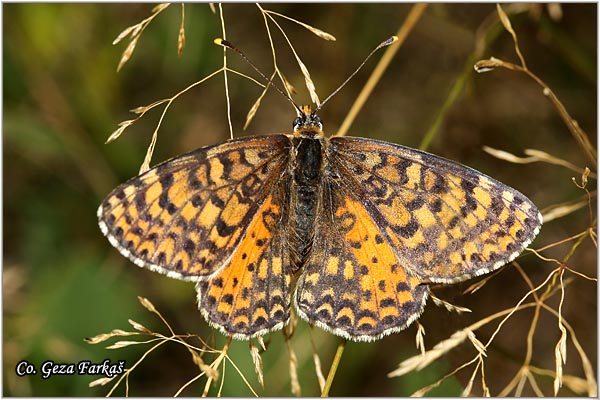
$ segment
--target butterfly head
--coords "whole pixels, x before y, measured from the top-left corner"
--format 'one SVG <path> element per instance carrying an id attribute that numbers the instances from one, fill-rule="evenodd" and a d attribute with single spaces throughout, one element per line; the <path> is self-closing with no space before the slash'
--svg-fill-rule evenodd
<path id="1" fill-rule="evenodd" d="M 311 132 L 313 137 L 316 134 L 322 134 L 322 129 L 323 127 L 321 119 L 316 114 L 316 112 L 312 112 L 311 106 L 304 105 L 299 108 L 299 115 L 293 122 L 293 128 L 295 133 L 299 135 L 304 135 L 308 132 Z"/>

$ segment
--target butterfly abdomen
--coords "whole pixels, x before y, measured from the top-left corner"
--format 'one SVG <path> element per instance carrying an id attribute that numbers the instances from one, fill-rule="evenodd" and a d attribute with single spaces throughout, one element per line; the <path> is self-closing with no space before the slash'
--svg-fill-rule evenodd
<path id="1" fill-rule="evenodd" d="M 294 137 L 293 142 L 293 149 L 294 159 L 291 171 L 293 178 L 291 192 L 290 225 L 294 234 L 290 235 L 290 248 L 292 256 L 292 269 L 294 273 L 301 268 L 310 252 L 314 236 L 314 229 L 320 195 L 323 166 L 323 157 L 322 138 Z"/>

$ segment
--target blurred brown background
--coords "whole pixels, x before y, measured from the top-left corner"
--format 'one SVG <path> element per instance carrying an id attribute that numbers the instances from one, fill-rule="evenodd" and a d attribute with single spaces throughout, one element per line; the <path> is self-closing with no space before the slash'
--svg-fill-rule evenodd
<path id="1" fill-rule="evenodd" d="M 123 29 L 150 16 L 152 4 L 3 4 L 3 82 L 4 251 L 3 280 L 3 376 L 5 396 L 85 396 L 106 394 L 109 387 L 88 388 L 88 383 L 98 377 L 70 376 L 42 380 L 41 376 L 16 377 L 15 366 L 22 359 L 38 366 L 47 358 L 61 363 L 125 359 L 130 367 L 150 346 L 131 346 L 115 350 L 85 343 L 82 339 L 117 328 L 130 330 L 129 317 L 155 331 L 167 332 L 159 320 L 140 306 L 135 296 L 149 297 L 178 333 L 194 332 L 222 347 L 224 338 L 207 327 L 196 308 L 194 284 L 179 282 L 139 268 L 121 257 L 100 233 L 96 220 L 96 207 L 114 186 L 137 173 L 162 109 L 149 112 L 112 145 L 102 144 L 120 121 L 134 117 L 128 110 L 172 95 L 221 67 L 223 51 L 211 41 L 222 36 L 219 19 L 205 3 L 185 5 L 186 46 L 181 57 L 176 56 L 181 7 L 175 4 L 157 16 L 145 30 L 130 61 L 116 74 L 116 67 L 127 42 L 110 45 Z M 478 58 L 495 57 L 518 63 L 511 36 L 500 26 L 494 4 L 431 4 L 416 24 L 348 133 L 417 147 L 434 122 L 457 80 L 465 81 L 427 150 L 473 167 L 523 192 L 542 209 L 585 195 L 570 180 L 580 174 L 546 163 L 515 165 L 483 153 L 484 144 L 522 156 L 525 148 L 539 149 L 579 166 L 593 168 L 539 87 L 523 74 L 500 69 L 480 75 L 471 68 L 476 42 L 484 43 Z M 541 5 L 505 5 L 529 68 L 549 85 L 596 146 L 597 119 L 597 4 Z M 338 41 L 327 42 L 289 21 L 278 19 L 310 72 L 322 100 L 346 78 L 377 43 L 396 32 L 410 11 L 411 4 L 268 4 L 264 7 L 332 33 Z M 423 371 L 392 380 L 385 376 L 403 360 L 418 353 L 414 345 L 415 326 L 372 344 L 347 344 L 331 395 L 405 396 L 435 381 L 473 356 L 472 346 L 465 344 Z M 223 80 L 221 74 L 179 98 L 165 115 L 152 163 L 229 138 Z M 515 267 L 507 266 L 474 295 L 460 295 L 473 281 L 434 291 L 441 298 L 474 311 L 459 316 L 429 303 L 422 318 L 428 348 L 475 321 L 516 304 L 528 289 Z M 199 372 L 184 347 L 169 343 L 151 354 L 129 378 L 131 396 L 172 395 Z M 493 395 L 499 393 L 521 367 L 532 310 L 514 315 L 489 348 L 485 375 Z M 268 75 L 273 71 L 270 48 L 261 14 L 253 4 L 223 6 L 228 37 Z M 596 284 L 568 273 L 575 280 L 566 287 L 563 311 L 596 371 L 597 335 Z M 234 341 L 229 354 L 259 394 L 289 396 L 288 352 L 281 334 L 275 333 L 264 356 L 265 389 L 259 388 L 246 343 Z M 295 110 L 278 94 L 270 90 L 247 133 L 290 132 Z M 326 132 L 335 132 L 378 61 L 379 53 L 320 113 Z M 585 231 L 592 224 L 587 207 L 546 224 L 532 247 L 537 249 Z M 291 343 L 297 355 L 302 395 L 319 395 L 307 325 L 301 321 Z M 536 331 L 532 365 L 554 370 L 554 347 L 560 335 L 555 317 L 543 312 Z M 234 135 L 241 136 L 246 113 L 262 90 L 244 78 L 229 75 Z M 310 101 L 296 62 L 280 33 L 271 25 L 279 66 L 298 91 L 295 100 L 302 104 Z M 566 264 L 587 276 L 596 277 L 596 247 L 586 238 Z M 529 255 L 517 259 L 535 285 L 540 284 L 557 265 Z M 312 335 L 326 375 L 339 339 L 314 328 Z M 459 395 L 470 376 L 468 368 L 429 393 L 436 395 Z M 229 364 L 222 394 L 244 396 L 252 394 Z M 581 363 L 570 341 L 565 374 L 583 378 Z M 545 251 L 544 255 L 562 260 L 574 245 L 572 241 Z M 231 52 L 229 66 L 255 77 L 251 68 Z M 200 396 L 205 380 L 201 378 L 182 394 Z M 552 377 L 538 378 L 545 395 L 552 394 Z M 596 215 L 595 178 L 589 181 L 594 222 Z M 485 343 L 496 324 L 475 333 Z M 562 395 L 581 395 L 563 387 Z M 536 394 L 526 385 L 523 394 Z M 123 384 L 115 393 L 123 396 Z"/>

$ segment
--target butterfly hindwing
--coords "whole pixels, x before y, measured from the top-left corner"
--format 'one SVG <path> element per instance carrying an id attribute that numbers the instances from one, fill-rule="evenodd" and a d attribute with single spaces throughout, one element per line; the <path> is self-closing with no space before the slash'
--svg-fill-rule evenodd
<path id="1" fill-rule="evenodd" d="M 208 280 L 197 282 L 198 299 L 200 310 L 210 324 L 225 333 L 239 339 L 262 335 L 281 328 L 288 322 L 290 309 L 290 263 L 284 227 L 288 216 L 287 187 L 287 178 L 276 184 L 276 189 L 270 194 L 255 214 L 254 218 L 250 223 L 239 245 L 224 268 Z"/>
<path id="2" fill-rule="evenodd" d="M 417 277 L 409 276 L 408 272 L 398 261 L 389 243 L 384 239 L 380 230 L 365 209 L 359 196 L 346 188 L 342 177 L 337 180 L 326 180 L 323 185 L 322 202 L 317 216 L 316 230 L 320 234 L 315 236 L 311 254 L 298 281 L 295 296 L 295 305 L 301 318 L 335 334 L 352 340 L 371 341 L 390 333 L 404 329 L 421 314 L 428 292 L 428 285 L 421 285 Z"/>

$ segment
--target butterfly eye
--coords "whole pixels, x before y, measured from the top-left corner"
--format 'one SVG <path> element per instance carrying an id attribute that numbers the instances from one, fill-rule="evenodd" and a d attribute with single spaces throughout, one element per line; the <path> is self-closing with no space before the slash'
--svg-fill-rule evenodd
<path id="1" fill-rule="evenodd" d="M 317 115 L 312 115 L 314 116 L 311 116 L 312 121 L 314 125 L 319 127 L 321 130 L 323 126 L 322 121 Z"/>
<path id="2" fill-rule="evenodd" d="M 292 127 L 293 125 L 293 130 L 296 131 L 303 125 L 303 118 L 301 117 L 296 117 L 293 122 Z"/>

